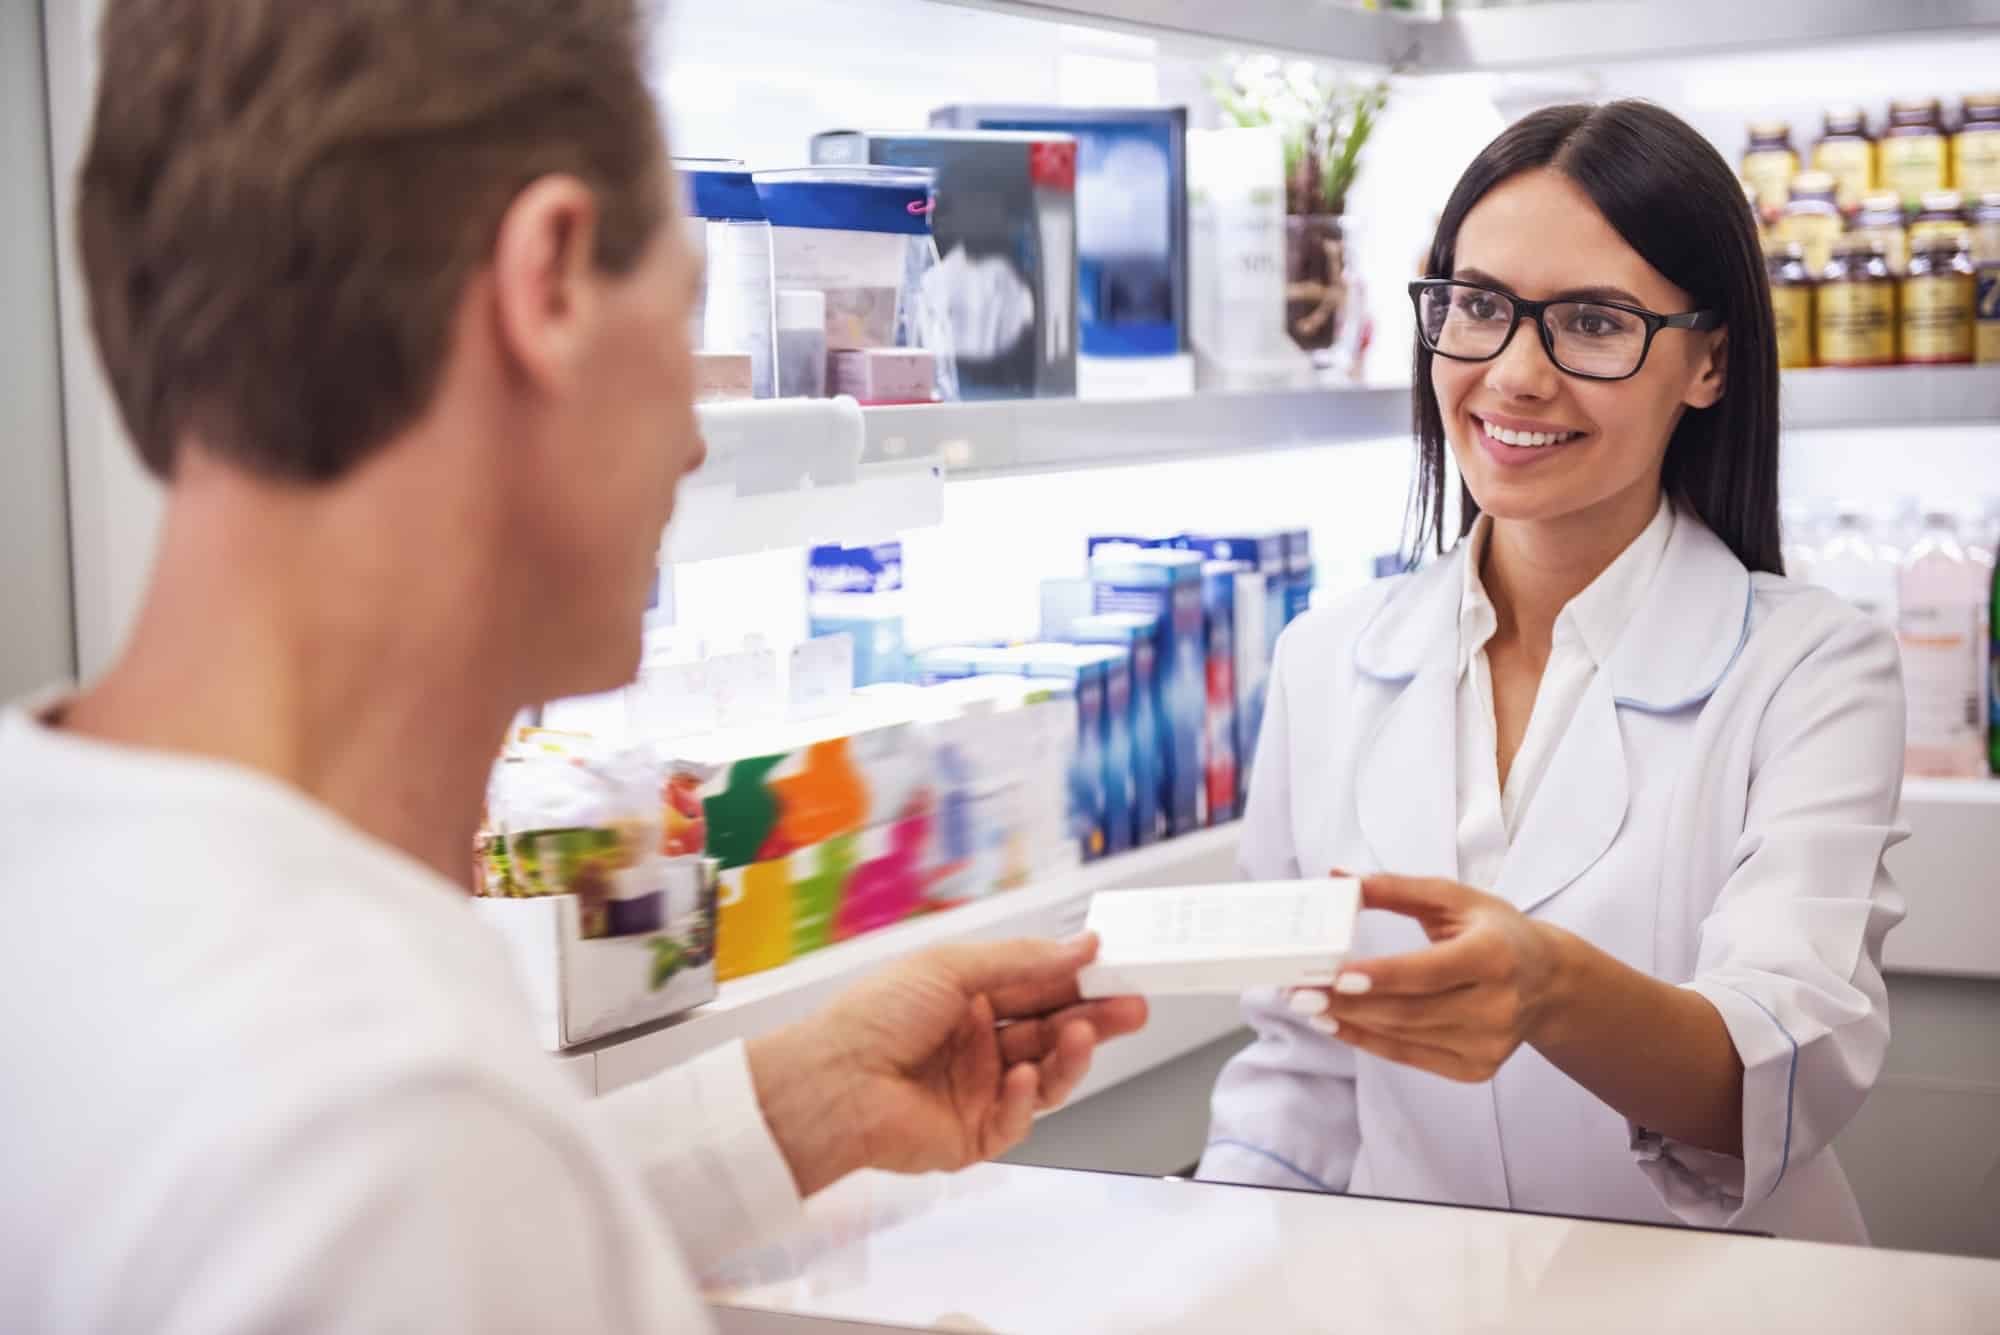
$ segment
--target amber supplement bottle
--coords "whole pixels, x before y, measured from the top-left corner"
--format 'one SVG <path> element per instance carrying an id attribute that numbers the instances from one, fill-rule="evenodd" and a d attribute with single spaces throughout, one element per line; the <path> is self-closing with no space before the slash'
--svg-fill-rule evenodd
<path id="1" fill-rule="evenodd" d="M 1776 214 L 1789 201 L 1792 178 L 1799 170 L 1799 158 L 1791 143 L 1789 123 L 1781 121 L 1752 122 L 1748 128 L 1748 142 L 1741 161 L 1741 178 L 1755 190 L 1758 202 L 1767 217 Z"/>
<path id="2" fill-rule="evenodd" d="M 1920 364 L 1967 364 L 1974 360 L 1974 311 L 1975 277 L 1969 246 L 1962 241 L 1938 239 L 1912 249 L 1908 272 L 1902 283 L 1900 327 L 1902 361 Z"/>
<path id="3" fill-rule="evenodd" d="M 1821 277 L 1815 297 L 1815 343 L 1818 365 L 1834 367 L 1892 366 L 1897 360 L 1897 280 L 1889 269 L 1878 241 L 1848 236 L 1835 246 L 1833 258 Z"/>
<path id="4" fill-rule="evenodd" d="M 1906 209 L 1914 210 L 1920 205 L 1924 192 L 1948 188 L 1950 167 L 1949 137 L 1945 130 L 1937 98 L 1900 100 L 1892 102 L 1889 122 L 1879 146 L 1879 178 L 1883 188 L 1897 191 Z"/>
<path id="5" fill-rule="evenodd" d="M 1770 285 L 1780 368 L 1786 369 L 1808 367 L 1814 365 L 1814 281 L 1804 261 L 1803 245 L 1788 241 L 1767 254 L 1767 271 Z"/>
<path id="6" fill-rule="evenodd" d="M 1836 202 L 1843 213 L 1851 214 L 1860 208 L 1862 200 L 1875 186 L 1876 146 L 1868 132 L 1864 113 L 1857 107 L 1843 106 L 1826 109 L 1822 134 L 1813 151 L 1813 167 L 1832 176 L 1836 186 Z"/>

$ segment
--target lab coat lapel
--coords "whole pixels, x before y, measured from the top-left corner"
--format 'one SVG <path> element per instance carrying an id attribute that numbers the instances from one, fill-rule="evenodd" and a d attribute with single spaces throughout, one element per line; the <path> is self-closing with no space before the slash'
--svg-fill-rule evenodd
<path id="1" fill-rule="evenodd" d="M 1605 672 L 1593 677 L 1532 798 L 1492 891 L 1527 913 L 1575 880 L 1601 858 L 1623 825 L 1629 798 L 1629 782 L 1616 701 Z"/>
<path id="2" fill-rule="evenodd" d="M 1357 819 L 1376 866 L 1351 870 L 1457 879 L 1456 648 L 1460 552 L 1455 552 L 1406 579 L 1357 640 L 1354 663 L 1360 676 L 1396 693 L 1360 750 L 1357 768 Z"/>
<path id="3" fill-rule="evenodd" d="M 1721 683 L 1747 640 L 1752 590 L 1751 575 L 1729 548 L 1695 516 L 1682 510 L 1655 577 L 1642 595 L 1603 668 L 1594 676 L 1522 821 L 1494 891 L 1529 912 L 1580 877 L 1604 855 L 1623 825 L 1629 799 L 1630 771 L 1623 746 L 1624 713 L 1670 715 L 1700 707 Z"/>

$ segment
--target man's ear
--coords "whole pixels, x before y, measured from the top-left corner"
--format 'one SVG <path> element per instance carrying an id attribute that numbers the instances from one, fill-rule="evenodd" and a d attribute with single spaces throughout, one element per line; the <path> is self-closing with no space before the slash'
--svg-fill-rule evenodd
<path id="1" fill-rule="evenodd" d="M 586 342 L 596 294 L 590 281 L 597 219 L 596 197 L 587 185 L 573 176 L 551 175 L 532 182 L 515 197 L 503 215 L 495 236 L 492 265 L 497 340 L 508 367 L 531 384 L 551 390 L 572 382 Z"/>
<path id="2" fill-rule="evenodd" d="M 1696 377 L 1691 383 L 1684 400 L 1687 406 L 1695 408 L 1709 408 L 1720 400 L 1727 388 L 1728 332 L 1726 327 L 1715 331 L 1709 336 L 1708 345 Z"/>

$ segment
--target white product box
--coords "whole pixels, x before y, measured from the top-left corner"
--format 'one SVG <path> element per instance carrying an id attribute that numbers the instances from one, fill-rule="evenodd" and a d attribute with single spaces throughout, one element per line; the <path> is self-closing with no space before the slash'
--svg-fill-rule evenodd
<path id="1" fill-rule="evenodd" d="M 1261 986 L 1330 986 L 1351 949 L 1361 893 L 1358 880 L 1325 880 L 1101 892 L 1092 897 L 1084 928 L 1100 937 L 1099 958 L 1079 974 L 1083 997 L 1219 993 L 1230 994 Z"/>
<path id="2" fill-rule="evenodd" d="M 474 898 L 475 909 L 505 940 L 529 995 L 538 1034 L 546 1049 L 558 1050 L 678 1014 L 715 998 L 717 985 L 713 947 L 716 904 L 714 879 L 702 876 L 696 859 L 673 863 L 673 885 L 666 894 L 673 907 L 659 929 L 622 936 L 583 937 L 579 899 L 571 893 L 524 898 Z"/>

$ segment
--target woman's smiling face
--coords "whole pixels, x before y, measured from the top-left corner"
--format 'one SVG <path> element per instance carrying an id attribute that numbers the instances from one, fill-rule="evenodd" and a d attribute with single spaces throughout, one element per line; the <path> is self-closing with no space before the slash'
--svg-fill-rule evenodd
<path id="1" fill-rule="evenodd" d="M 1636 376 L 1620 381 L 1593 381 L 1564 373 L 1551 362 L 1531 322 L 1524 321 L 1499 357 L 1484 363 L 1432 357 L 1432 383 L 1457 468 L 1482 510 L 1501 520 L 1546 521 L 1601 512 L 1649 512 L 1656 503 L 1666 449 L 1683 410 L 1711 406 L 1723 393 L 1723 332 L 1660 331 Z M 1531 301 L 1580 293 L 1669 315 L 1693 310 L 1692 298 L 1647 263 L 1615 230 L 1576 183 L 1552 168 L 1523 172 L 1497 185 L 1467 214 L 1456 239 L 1453 278 L 1494 287 Z"/>

